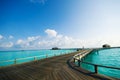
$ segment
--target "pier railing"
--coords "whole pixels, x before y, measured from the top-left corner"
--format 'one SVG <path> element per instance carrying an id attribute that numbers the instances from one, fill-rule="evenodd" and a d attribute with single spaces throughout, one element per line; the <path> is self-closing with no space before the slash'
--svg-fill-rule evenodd
<path id="1" fill-rule="evenodd" d="M 10 60 L 0 61 L 0 67 L 2 67 L 12 65 L 19 64 L 27 62 L 40 60 L 43 59 L 52 57 L 66 54 L 72 53 L 73 51 L 69 52 L 60 53 L 50 54 L 46 54 L 38 56 L 27 57 L 23 58 L 17 58 Z"/>
<path id="2" fill-rule="evenodd" d="M 74 57 L 73 55 L 73 59 L 74 63 L 77 61 L 79 67 L 81 67 L 81 63 L 85 63 L 85 64 L 94 66 L 94 72 L 97 73 L 98 73 L 98 67 L 101 67 L 113 69 L 120 70 L 120 68 L 115 67 L 111 66 L 106 66 L 92 63 L 83 61 L 82 58 L 83 58 L 91 52 L 83 52 L 78 54 L 77 53 Z"/>

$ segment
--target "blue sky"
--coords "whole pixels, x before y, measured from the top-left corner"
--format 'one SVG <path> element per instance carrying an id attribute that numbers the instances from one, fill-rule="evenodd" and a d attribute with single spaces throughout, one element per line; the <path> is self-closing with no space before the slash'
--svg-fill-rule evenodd
<path id="1" fill-rule="evenodd" d="M 107 43 L 111 45 L 112 46 L 120 46 L 120 36 L 119 38 L 120 31 L 119 33 L 120 27 L 120 1 L 118 0 L 0 0 L 0 50 L 21 49 L 41 49 L 50 48 L 56 46 L 64 48 L 75 47 L 80 47 L 84 46 L 87 47 L 101 47 L 101 45 Z"/>

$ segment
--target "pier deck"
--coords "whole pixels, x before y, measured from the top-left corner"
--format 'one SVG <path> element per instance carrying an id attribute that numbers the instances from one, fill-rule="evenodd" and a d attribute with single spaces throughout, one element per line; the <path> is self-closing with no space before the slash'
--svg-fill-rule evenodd
<path id="1" fill-rule="evenodd" d="M 82 69 L 83 68 L 80 68 L 73 64 L 74 63 L 70 61 L 70 58 L 76 54 L 77 53 L 70 53 L 72 54 L 67 54 L 63 55 L 50 58 L 37 61 L 26 63 L 18 65 L 9 66 L 9 67 L 0 68 L 0 80 L 111 80 L 107 78 L 106 77 L 97 75 L 93 73 L 91 73 Z"/>

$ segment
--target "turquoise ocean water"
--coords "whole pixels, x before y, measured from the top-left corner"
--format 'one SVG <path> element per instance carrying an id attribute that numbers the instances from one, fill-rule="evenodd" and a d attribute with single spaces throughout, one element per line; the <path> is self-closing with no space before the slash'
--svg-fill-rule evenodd
<path id="1" fill-rule="evenodd" d="M 115 48 L 111 49 L 107 49 L 101 50 L 97 51 L 99 52 L 95 51 L 85 57 L 84 61 L 86 62 L 90 62 L 91 63 L 103 65 L 107 66 L 111 66 L 120 68 L 120 48 Z M 108 68 L 98 67 L 98 73 L 101 74 L 102 74 L 113 77 L 118 78 L 120 79 L 120 70 L 112 69 Z M 86 64 L 83 64 L 82 62 L 82 68 L 86 69 L 90 71 L 94 72 L 94 67 L 90 65 Z"/>
<path id="2" fill-rule="evenodd" d="M 47 57 L 57 56 L 58 55 L 66 54 L 77 51 L 75 50 L 26 50 L 24 51 L 0 51 L 0 66 L 6 66 L 16 64 L 14 63 L 18 64 L 26 62 L 33 61 L 35 58 L 35 60 L 39 60 Z M 15 60 L 16 58 L 16 62 Z"/>

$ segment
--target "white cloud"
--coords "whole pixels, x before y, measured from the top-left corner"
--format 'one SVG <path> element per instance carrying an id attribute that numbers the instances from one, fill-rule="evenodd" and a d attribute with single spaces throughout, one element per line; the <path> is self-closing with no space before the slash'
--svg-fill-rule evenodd
<path id="1" fill-rule="evenodd" d="M 18 48 L 24 48 L 22 49 L 26 48 L 30 49 L 31 48 L 35 49 L 36 48 L 40 48 L 38 49 L 45 48 L 51 48 L 57 46 L 58 47 L 65 48 L 80 47 L 81 47 L 81 41 L 80 40 L 76 40 L 71 37 L 62 35 L 60 34 L 56 34 L 58 33 L 54 30 L 48 29 L 44 31 L 49 35 L 46 37 L 35 36 L 29 37 L 27 38 L 23 40 L 24 39 L 19 39 L 16 44 L 18 46 L 20 47 Z"/>
<path id="2" fill-rule="evenodd" d="M 22 39 L 17 40 L 16 45 L 18 48 L 27 49 L 34 49 L 38 47 L 38 43 L 41 38 L 40 36 L 31 36 L 33 37 L 28 37 L 25 39 L 24 40 Z"/>
<path id="3" fill-rule="evenodd" d="M 49 37 L 56 37 L 57 36 L 57 32 L 54 30 L 50 29 L 46 29 L 45 32 L 46 33 L 47 33 Z"/>
<path id="4" fill-rule="evenodd" d="M 0 40 L 4 38 L 2 37 L 4 36 L 0 35 Z"/>
<path id="5" fill-rule="evenodd" d="M 12 39 L 15 38 L 11 35 L 10 34 L 9 39 Z"/>
<path id="6" fill-rule="evenodd" d="M 7 43 L 5 47 L 8 47 L 9 48 L 13 46 L 13 42 L 9 42 L 8 45 Z"/>
<path id="7" fill-rule="evenodd" d="M 19 39 L 19 41 L 18 39 L 16 44 L 18 48 L 24 48 L 22 49 L 26 48 L 29 48 L 30 45 L 28 41 L 26 40 Z"/>
<path id="8" fill-rule="evenodd" d="M 20 38 L 17 42 L 17 44 L 23 44 L 24 41 L 21 39 Z"/>
<path id="9" fill-rule="evenodd" d="M 106 43 L 112 45 L 110 46 L 115 46 L 115 44 L 120 43 L 120 41 L 116 42 L 113 40 L 108 40 L 107 38 L 105 39 L 106 38 L 102 39 L 91 39 L 87 40 L 75 39 L 71 37 L 58 34 L 59 35 L 55 35 L 57 36 L 52 38 L 49 37 L 45 38 L 47 37 L 42 37 L 38 38 L 34 36 L 35 37 L 29 37 L 24 40 L 23 39 L 19 39 L 17 42 L 17 45 L 19 45 L 19 48 L 26 49 L 34 49 L 49 48 L 49 49 L 53 47 L 57 47 L 55 46 L 62 48 L 82 48 L 84 46 L 85 48 L 96 47 L 102 47 L 102 45 Z"/>
<path id="10" fill-rule="evenodd" d="M 57 46 L 57 47 L 66 48 L 80 47 L 81 47 L 81 41 L 76 39 L 74 39 L 71 37 L 60 35 L 55 35 L 57 36 L 51 39 L 52 38 L 48 38 L 38 42 L 39 46 L 40 47 L 47 48 L 51 48 Z"/>
<path id="11" fill-rule="evenodd" d="M 33 41 L 41 38 L 39 37 L 41 36 L 31 36 L 33 37 L 28 37 L 27 40 L 29 41 Z"/>
<path id="12" fill-rule="evenodd" d="M 13 47 L 14 43 L 12 42 L 3 42 L 5 43 L 1 43 L 0 46 L 0 47 L 5 48 L 9 48 Z"/>
<path id="13" fill-rule="evenodd" d="M 44 31 L 46 32 L 48 36 L 42 37 L 44 36 L 31 36 L 24 39 L 19 39 L 15 42 L 11 42 L 9 38 L 7 41 L 7 38 L 3 38 L 3 36 L 0 38 L 3 40 L 0 40 L 0 48 L 6 48 L 6 49 L 10 48 L 15 49 L 13 48 L 22 49 L 45 49 L 49 48 L 49 49 L 53 47 L 68 48 L 82 48 L 84 46 L 85 48 L 96 47 L 102 47 L 103 44 L 110 44 L 112 46 L 116 46 L 120 45 L 120 37 L 115 37 L 114 35 L 112 39 L 108 37 L 107 39 L 107 37 L 95 39 L 88 39 L 86 40 L 76 39 L 72 37 L 68 36 L 62 35 L 55 31 L 55 30 L 48 29 Z"/>

